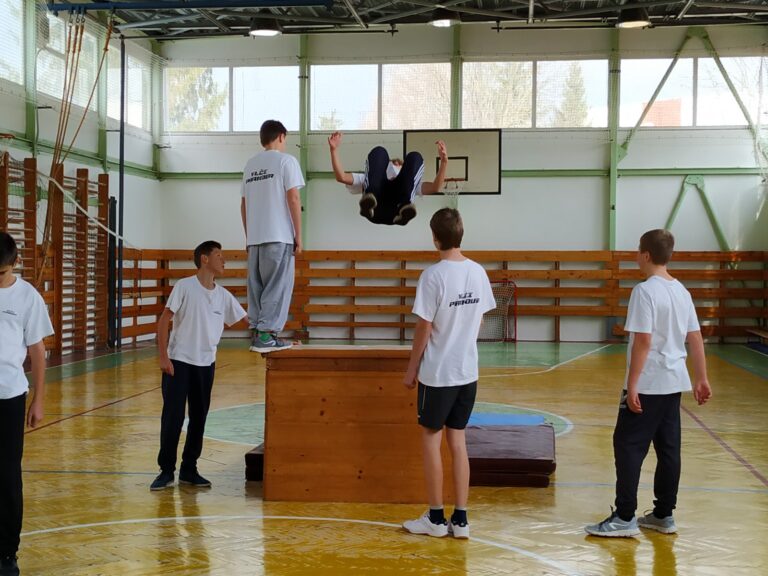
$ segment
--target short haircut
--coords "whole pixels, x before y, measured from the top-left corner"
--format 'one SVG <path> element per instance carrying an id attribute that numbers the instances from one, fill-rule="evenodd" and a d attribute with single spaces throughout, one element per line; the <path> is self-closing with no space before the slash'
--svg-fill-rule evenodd
<path id="1" fill-rule="evenodd" d="M 287 135 L 287 130 L 281 122 L 276 120 L 267 120 L 261 125 L 260 132 L 260 139 L 262 146 L 266 146 L 277 140 L 280 135 Z"/>
<path id="2" fill-rule="evenodd" d="M 649 253 L 651 261 L 657 265 L 665 265 L 670 261 L 674 248 L 674 237 L 670 231 L 663 229 L 654 229 L 643 234 L 640 239 L 639 248 L 640 252 L 645 252 Z"/>
<path id="3" fill-rule="evenodd" d="M 201 266 L 201 258 L 203 255 L 208 256 L 216 249 L 220 249 L 222 248 L 221 244 L 213 240 L 209 240 L 202 243 L 195 248 L 194 253 L 194 260 L 195 266 L 199 269 Z"/>
<path id="4" fill-rule="evenodd" d="M 13 237 L 9 234 L 3 231 L 0 231 L 0 265 L 2 267 L 15 265 L 18 258 L 18 251 L 16 243 Z"/>
<path id="5" fill-rule="evenodd" d="M 430 227 L 437 242 L 440 250 L 447 250 L 460 247 L 462 240 L 464 231 L 462 218 L 458 210 L 450 208 L 443 208 L 434 213 L 430 221 Z"/>

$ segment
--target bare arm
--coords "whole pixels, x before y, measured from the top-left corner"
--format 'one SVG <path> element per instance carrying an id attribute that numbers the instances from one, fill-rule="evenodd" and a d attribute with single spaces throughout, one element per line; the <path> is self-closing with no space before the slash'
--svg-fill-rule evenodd
<path id="1" fill-rule="evenodd" d="M 705 403 L 711 398 L 712 394 L 706 371 L 706 365 L 703 338 L 700 331 L 696 331 L 687 333 L 687 340 L 694 371 L 694 396 L 700 406 Z"/>
<path id="2" fill-rule="evenodd" d="M 162 371 L 173 377 L 174 371 L 173 365 L 168 356 L 169 328 L 171 320 L 174 314 L 169 308 L 164 308 L 163 312 L 160 317 L 157 324 L 157 337 L 159 357 L 159 364 Z"/>
<path id="3" fill-rule="evenodd" d="M 627 400 L 628 406 L 630 410 L 637 413 L 641 413 L 642 409 L 637 391 L 637 386 L 639 378 L 645 364 L 651 345 L 651 334 L 635 332 L 630 358 L 627 383 L 627 391 L 628 395 Z"/>
<path id="4" fill-rule="evenodd" d="M 287 200 L 291 218 L 293 224 L 295 236 L 294 240 L 295 244 L 295 248 L 294 253 L 297 255 L 302 252 L 302 246 L 301 207 L 301 202 L 299 188 L 292 188 L 287 191 Z"/>
<path id="5" fill-rule="evenodd" d="M 341 144 L 342 136 L 341 132 L 336 131 L 328 139 L 332 166 L 336 181 L 351 186 L 353 183 L 353 177 L 351 173 L 344 171 L 338 156 L 338 148 Z"/>
<path id="6" fill-rule="evenodd" d="M 31 359 L 31 372 L 33 396 L 27 415 L 27 426 L 34 429 L 42 420 L 44 415 L 45 379 L 46 358 L 45 357 L 45 347 L 42 340 L 28 347 L 28 352 Z"/>
<path id="7" fill-rule="evenodd" d="M 445 143 L 441 140 L 436 142 L 440 159 L 440 163 L 438 169 L 435 180 L 432 182 L 422 182 L 422 194 L 434 194 L 440 191 L 443 187 L 447 169 L 448 163 L 447 149 Z"/>
<path id="8" fill-rule="evenodd" d="M 247 243 L 247 221 L 246 202 L 245 197 L 241 197 L 241 216 L 243 227 L 245 233 L 246 239 L 246 245 Z"/>
<path id="9" fill-rule="evenodd" d="M 418 318 L 414 333 L 409 363 L 406 373 L 403 380 L 403 384 L 408 388 L 412 388 L 416 386 L 417 382 L 419 365 L 422 357 L 430 338 L 432 330 L 432 323 L 421 318 Z"/>

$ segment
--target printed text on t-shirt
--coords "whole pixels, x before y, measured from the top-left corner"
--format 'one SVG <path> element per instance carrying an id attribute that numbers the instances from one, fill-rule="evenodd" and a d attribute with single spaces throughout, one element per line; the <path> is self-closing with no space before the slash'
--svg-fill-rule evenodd
<path id="1" fill-rule="evenodd" d="M 473 298 L 473 292 L 466 292 L 458 294 L 458 299 L 450 302 L 448 307 L 455 307 L 468 304 L 475 304 L 479 303 L 480 299 L 478 298 Z"/>
<path id="2" fill-rule="evenodd" d="M 246 183 L 250 183 L 252 182 L 265 180 L 274 178 L 274 174 L 268 173 L 266 169 L 260 169 L 262 170 L 252 172 L 250 178 L 246 179 Z"/>

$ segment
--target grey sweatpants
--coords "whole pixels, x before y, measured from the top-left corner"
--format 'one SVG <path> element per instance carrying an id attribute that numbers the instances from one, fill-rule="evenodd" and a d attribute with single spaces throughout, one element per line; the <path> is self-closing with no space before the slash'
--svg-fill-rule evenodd
<path id="1" fill-rule="evenodd" d="M 276 333 L 281 332 L 287 320 L 294 284 L 294 269 L 293 244 L 274 242 L 248 246 L 248 313 L 250 329 Z"/>

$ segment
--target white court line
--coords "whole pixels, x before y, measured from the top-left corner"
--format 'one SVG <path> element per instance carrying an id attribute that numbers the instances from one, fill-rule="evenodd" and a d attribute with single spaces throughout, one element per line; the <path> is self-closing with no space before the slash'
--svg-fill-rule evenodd
<path id="1" fill-rule="evenodd" d="M 136 519 L 91 523 L 44 529 L 22 533 L 21 536 L 27 537 L 31 536 L 58 533 L 74 530 L 115 525 L 126 525 L 148 523 L 163 523 L 195 520 L 200 521 L 237 520 L 282 520 L 303 521 L 349 523 L 398 529 L 402 525 L 384 522 L 344 518 L 261 515 L 235 515 L 231 516 L 219 515 L 212 516 L 191 516 Z M 536 553 L 514 546 L 485 539 L 472 537 L 469 541 L 478 543 L 519 554 L 551 567 L 568 576 L 578 576 L 580 575 L 561 563 Z"/>
<path id="2" fill-rule="evenodd" d="M 600 347 L 554 365 L 544 370 L 536 371 L 532 372 L 510 373 L 507 372 L 499 374 L 487 374 L 481 373 L 480 377 L 482 378 L 527 376 L 548 373 L 560 367 L 593 354 L 613 345 L 614 344 L 607 344 Z"/>

